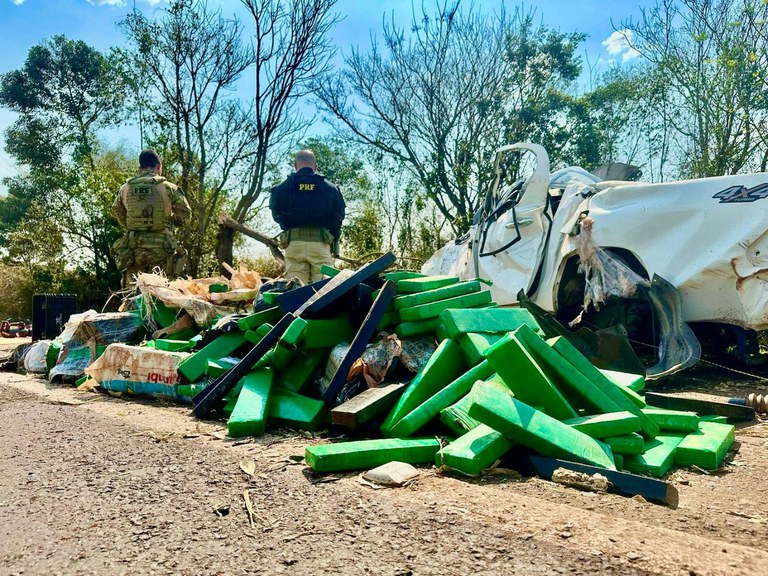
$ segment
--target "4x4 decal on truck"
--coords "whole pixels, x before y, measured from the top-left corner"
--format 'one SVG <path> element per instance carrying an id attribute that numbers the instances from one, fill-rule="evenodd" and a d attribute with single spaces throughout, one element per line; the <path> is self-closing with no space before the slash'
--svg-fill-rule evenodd
<path id="1" fill-rule="evenodd" d="M 768 197 L 768 183 L 763 183 L 751 188 L 747 188 L 743 186 L 732 186 L 721 191 L 714 195 L 713 198 L 720 198 L 720 203 L 753 202 Z"/>

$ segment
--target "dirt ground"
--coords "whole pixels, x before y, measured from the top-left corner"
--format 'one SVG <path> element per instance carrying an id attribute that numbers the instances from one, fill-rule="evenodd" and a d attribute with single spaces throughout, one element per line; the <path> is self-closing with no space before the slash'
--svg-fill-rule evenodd
<path id="1" fill-rule="evenodd" d="M 375 490 L 360 483 L 357 473 L 317 477 L 300 461 L 306 444 L 328 441 L 327 437 L 276 430 L 256 440 L 227 440 L 223 423 L 192 419 L 189 409 L 157 401 L 118 398 L 54 386 L 41 379 L 0 372 L 0 574 L 377 574 L 400 575 L 451 574 L 618 574 L 768 574 L 768 506 L 764 497 L 768 470 L 768 422 L 759 421 L 738 427 L 739 450 L 730 464 L 714 475 L 679 469 L 670 478 L 681 494 L 677 510 L 618 495 L 581 492 L 542 480 L 499 474 L 473 479 L 448 475 L 423 466 L 419 480 L 406 488 Z M 709 373 L 684 377 L 676 383 L 687 391 L 739 396 L 757 389 L 755 381 L 726 381 Z M 239 469 L 241 460 L 254 460 L 257 471 L 252 478 Z M 255 516 L 251 527 L 243 495 L 248 493 Z"/>

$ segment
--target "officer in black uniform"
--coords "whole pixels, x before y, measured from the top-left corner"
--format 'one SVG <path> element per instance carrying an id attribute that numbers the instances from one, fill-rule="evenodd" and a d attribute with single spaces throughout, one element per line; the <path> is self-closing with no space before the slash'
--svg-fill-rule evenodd
<path id="1" fill-rule="evenodd" d="M 333 256 L 338 254 L 338 241 L 343 220 L 345 216 L 345 203 L 337 186 L 327 180 L 318 172 L 313 150 L 303 149 L 296 154 L 294 164 L 295 172 L 271 190 L 270 207 L 273 218 L 280 226 L 283 232 L 279 236 L 280 247 L 285 249 L 286 269 L 285 278 L 296 277 L 305 284 L 322 279 L 320 269 L 323 264 L 333 266 Z"/>

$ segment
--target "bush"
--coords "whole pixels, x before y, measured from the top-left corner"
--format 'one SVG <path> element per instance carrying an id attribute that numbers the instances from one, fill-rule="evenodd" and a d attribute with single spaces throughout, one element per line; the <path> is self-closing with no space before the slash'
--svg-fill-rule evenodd
<path id="1" fill-rule="evenodd" d="M 262 279 L 267 278 L 273 279 L 280 277 L 283 273 L 285 268 L 283 263 L 271 256 L 261 256 L 253 258 L 242 258 L 238 261 L 251 270 L 257 272 L 261 275 Z"/>
<path id="2" fill-rule="evenodd" d="M 0 319 L 12 318 L 22 320 L 31 318 L 32 308 L 32 297 L 35 291 L 32 275 L 26 267 L 0 263 L 0 293 L 2 297 L 0 301 Z"/>

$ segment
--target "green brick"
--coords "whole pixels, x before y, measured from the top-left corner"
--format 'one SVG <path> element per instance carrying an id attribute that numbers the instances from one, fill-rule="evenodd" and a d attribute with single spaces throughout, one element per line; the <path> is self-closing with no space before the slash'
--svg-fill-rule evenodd
<path id="1" fill-rule="evenodd" d="M 624 455 L 616 453 L 614 453 L 613 456 L 616 467 L 618 471 L 624 470 Z"/>
<path id="2" fill-rule="evenodd" d="M 641 409 L 645 408 L 647 405 L 644 397 L 639 394 L 630 388 L 625 386 L 617 385 L 617 388 L 637 407 Z"/>
<path id="3" fill-rule="evenodd" d="M 269 403 L 273 380 L 273 371 L 267 368 L 263 368 L 252 372 L 243 377 L 244 381 L 236 403 L 228 421 L 228 435 L 232 437 L 258 436 L 264 433 L 269 412 Z"/>
<path id="4" fill-rule="evenodd" d="M 562 422 L 594 438 L 602 439 L 613 436 L 620 436 L 634 432 L 638 432 L 641 428 L 640 423 L 640 419 L 629 412 L 625 411 L 615 412 L 579 417 L 566 420 Z"/>
<path id="5" fill-rule="evenodd" d="M 272 330 L 273 326 L 274 325 L 267 323 L 260 325 L 257 329 L 253 329 L 247 330 L 244 334 L 244 338 L 249 342 L 254 345 L 261 341 L 264 337 L 268 333 Z"/>
<path id="6" fill-rule="evenodd" d="M 462 282 L 444 287 L 417 293 L 399 296 L 395 297 L 392 303 L 395 309 L 400 310 L 447 299 L 481 291 L 481 285 L 479 281 L 471 281 L 469 282 Z"/>
<path id="7" fill-rule="evenodd" d="M 190 351 L 194 345 L 188 340 L 160 339 L 154 340 L 156 349 L 161 350 L 175 352 L 183 352 Z"/>
<path id="8" fill-rule="evenodd" d="M 699 423 L 698 429 L 685 437 L 677 447 L 675 454 L 675 464 L 682 466 L 696 465 L 704 469 L 713 470 L 718 468 L 735 441 L 735 428 L 731 425 L 704 421 Z"/>
<path id="9" fill-rule="evenodd" d="M 453 432 L 456 436 L 460 436 L 482 424 L 475 419 L 469 416 L 469 408 L 471 404 L 471 399 L 469 393 L 466 396 L 451 406 L 440 411 L 440 422 Z"/>
<path id="10" fill-rule="evenodd" d="M 504 336 L 500 334 L 487 334 L 470 333 L 459 336 L 458 342 L 464 354 L 469 366 L 475 366 L 484 360 L 484 354 L 490 347 L 501 339 Z"/>
<path id="11" fill-rule="evenodd" d="M 304 334 L 303 349 L 309 349 L 331 348 L 342 342 L 351 342 L 355 335 L 355 333 L 347 316 L 337 318 L 318 320 L 307 320 L 307 325 Z"/>
<path id="12" fill-rule="evenodd" d="M 238 327 L 244 332 L 248 330 L 257 328 L 263 324 L 268 323 L 273 324 L 282 318 L 283 314 L 278 306 L 274 306 L 247 316 L 238 320 Z"/>
<path id="13" fill-rule="evenodd" d="M 463 435 L 439 451 L 435 456 L 435 464 L 439 467 L 443 465 L 469 475 L 477 475 L 490 466 L 504 454 L 512 448 L 513 442 L 500 433 L 485 425 L 482 424 Z"/>
<path id="14" fill-rule="evenodd" d="M 413 322 L 403 322 L 397 325 L 395 331 L 398 337 L 402 339 L 411 338 L 435 333 L 440 325 L 440 319 L 439 317 Z"/>
<path id="15" fill-rule="evenodd" d="M 221 293 L 228 292 L 230 289 L 229 285 L 225 283 L 215 283 L 208 286 L 209 293 Z"/>
<path id="16" fill-rule="evenodd" d="M 661 430 L 675 432 L 692 432 L 698 430 L 699 424 L 699 419 L 695 412 L 685 411 L 668 410 L 660 408 L 644 408 L 643 413 L 652 419 L 658 425 Z"/>
<path id="17" fill-rule="evenodd" d="M 569 342 L 564 337 L 557 337 L 547 341 L 556 351 L 575 367 L 617 405 L 620 410 L 627 410 L 641 419 L 642 431 L 645 436 L 651 438 L 659 433 L 659 426 L 642 412 L 640 408 L 625 395 L 623 388 L 613 383 Z"/>
<path id="18" fill-rule="evenodd" d="M 487 350 L 486 355 L 491 365 L 507 386 L 521 402 L 531 405 L 540 406 L 549 416 L 561 420 L 577 417 L 576 413 L 563 396 L 542 370 L 515 333 L 505 335 L 502 339 Z"/>
<path id="19" fill-rule="evenodd" d="M 237 402 L 239 395 L 246 380 L 245 378 L 241 378 L 236 384 L 234 388 L 225 395 L 223 400 L 225 403 L 222 410 L 223 413 L 228 419 L 231 414 Z M 255 367 L 252 371 L 255 371 L 262 367 Z M 273 383 L 274 381 L 274 375 L 273 377 Z"/>
<path id="20" fill-rule="evenodd" d="M 278 371 L 284 371 L 291 364 L 292 360 L 295 355 L 295 351 L 287 348 L 280 342 L 272 349 L 270 365 Z"/>
<path id="21" fill-rule="evenodd" d="M 325 276 L 334 277 L 339 274 L 341 270 L 325 264 L 323 264 L 320 269 L 320 273 Z"/>
<path id="22" fill-rule="evenodd" d="M 408 278 L 396 281 L 399 293 L 406 294 L 422 292 L 439 288 L 457 283 L 461 280 L 457 277 L 441 276 L 423 276 L 421 277 Z"/>
<path id="23" fill-rule="evenodd" d="M 604 369 L 600 368 L 599 371 L 615 384 L 617 384 L 638 393 L 644 390 L 645 386 L 645 380 L 643 375 Z"/>
<path id="24" fill-rule="evenodd" d="M 408 308 L 404 308 L 400 310 L 400 318 L 404 321 L 411 321 L 424 320 L 429 318 L 438 317 L 444 310 L 458 308 L 464 309 L 471 308 L 491 302 L 491 294 L 488 290 L 451 298 Z"/>
<path id="25" fill-rule="evenodd" d="M 269 422 L 273 425 L 305 430 L 316 430 L 324 421 L 327 412 L 325 402 L 276 387 L 269 402 Z"/>
<path id="26" fill-rule="evenodd" d="M 524 445 L 545 456 L 580 462 L 615 470 L 610 447 L 586 435 L 515 398 L 509 389 L 496 383 L 477 382 L 470 393 L 471 402 L 469 415 L 503 434 L 512 441 Z"/>
<path id="27" fill-rule="evenodd" d="M 238 331 L 225 333 L 207 345 L 199 351 L 195 353 L 181 362 L 178 367 L 178 372 L 189 381 L 193 382 L 198 380 L 204 376 L 210 359 L 215 360 L 232 354 L 246 342 L 243 333 Z"/>
<path id="28" fill-rule="evenodd" d="M 206 388 L 208 384 L 198 383 L 194 383 L 192 384 L 179 384 L 176 391 L 178 396 L 189 397 L 193 397 Z"/>
<path id="29" fill-rule="evenodd" d="M 280 374 L 277 380 L 281 388 L 298 393 L 302 392 L 306 386 L 312 382 L 313 377 L 318 371 L 322 365 L 327 355 L 327 351 L 322 349 L 317 350 L 301 350 L 292 356 L 291 361 Z"/>
<path id="30" fill-rule="evenodd" d="M 637 455 L 626 456 L 624 463 L 625 469 L 631 472 L 639 474 L 644 474 L 656 477 L 661 477 L 669 471 L 674 462 L 674 455 L 677 447 L 685 436 L 680 435 L 666 434 L 659 434 L 653 439 L 646 440 L 643 454 Z"/>
<path id="31" fill-rule="evenodd" d="M 539 326 L 534 317 L 526 310 L 522 308 L 483 308 L 466 310 L 458 309 L 450 309 L 441 313 L 440 318 L 450 338 L 457 338 L 460 334 L 473 333 L 496 334 L 504 334 L 512 331 L 524 324 L 536 331 L 540 330 Z"/>
<path id="32" fill-rule="evenodd" d="M 425 275 L 417 272 L 411 271 L 402 270 L 400 271 L 393 271 L 385 274 L 384 278 L 397 283 L 401 280 L 417 278 L 424 278 Z"/>
<path id="33" fill-rule="evenodd" d="M 700 415 L 699 418 L 700 422 L 709 422 L 721 424 L 728 424 L 728 420 L 726 416 L 714 415 Z"/>
<path id="34" fill-rule="evenodd" d="M 463 357 L 457 344 L 451 340 L 443 340 L 423 368 L 413 379 L 388 415 L 381 427 L 382 434 L 392 437 L 389 433 L 396 423 L 410 412 L 456 379 L 465 369 Z"/>
<path id="35" fill-rule="evenodd" d="M 614 455 L 619 454 L 631 455 L 642 454 L 645 448 L 645 442 L 642 436 L 636 432 L 624 435 L 607 437 L 602 440 L 611 448 Z"/>
<path id="36" fill-rule="evenodd" d="M 438 416 L 442 410 L 467 395 L 477 380 L 483 380 L 493 375 L 493 370 L 488 362 L 484 361 L 459 377 L 427 399 L 422 403 L 404 416 L 389 430 L 388 435 L 395 437 L 408 437 L 414 434 L 430 421 Z"/>
<path id="37" fill-rule="evenodd" d="M 305 461 L 314 471 L 324 473 L 364 469 L 368 469 L 394 461 L 416 464 L 432 463 L 436 454 L 440 447 L 439 440 L 432 438 L 423 439 L 385 439 L 367 440 L 310 446 L 305 449 Z"/>
<path id="38" fill-rule="evenodd" d="M 389 310 L 385 312 L 376 328 L 377 331 L 381 331 L 397 325 L 400 323 L 400 318 L 398 312 L 395 310 Z"/>
<path id="39" fill-rule="evenodd" d="M 295 318 L 280 338 L 280 343 L 290 349 L 296 349 L 304 336 L 307 325 L 307 321 L 302 318 Z"/>
<path id="40" fill-rule="evenodd" d="M 268 305 L 272 305 L 276 303 L 278 295 L 279 297 L 282 292 L 265 292 L 261 294 L 263 302 Z"/>
<path id="41" fill-rule="evenodd" d="M 441 322 L 435 331 L 435 337 L 438 341 L 442 341 L 448 339 L 449 339 L 447 332 L 443 323 Z"/>
<path id="42" fill-rule="evenodd" d="M 214 360 L 208 360 L 205 375 L 214 378 L 216 378 L 227 372 L 231 369 L 231 365 L 225 365 Z"/>
<path id="43" fill-rule="evenodd" d="M 574 366 L 545 342 L 542 338 L 527 325 L 522 325 L 513 332 L 514 337 L 522 344 L 536 363 L 554 382 L 557 388 L 565 394 L 574 399 L 577 405 L 587 408 L 588 413 L 601 413 L 620 412 L 622 408 L 586 377 Z M 536 404 L 527 400 L 518 394 L 519 399 L 530 404 Z"/>

